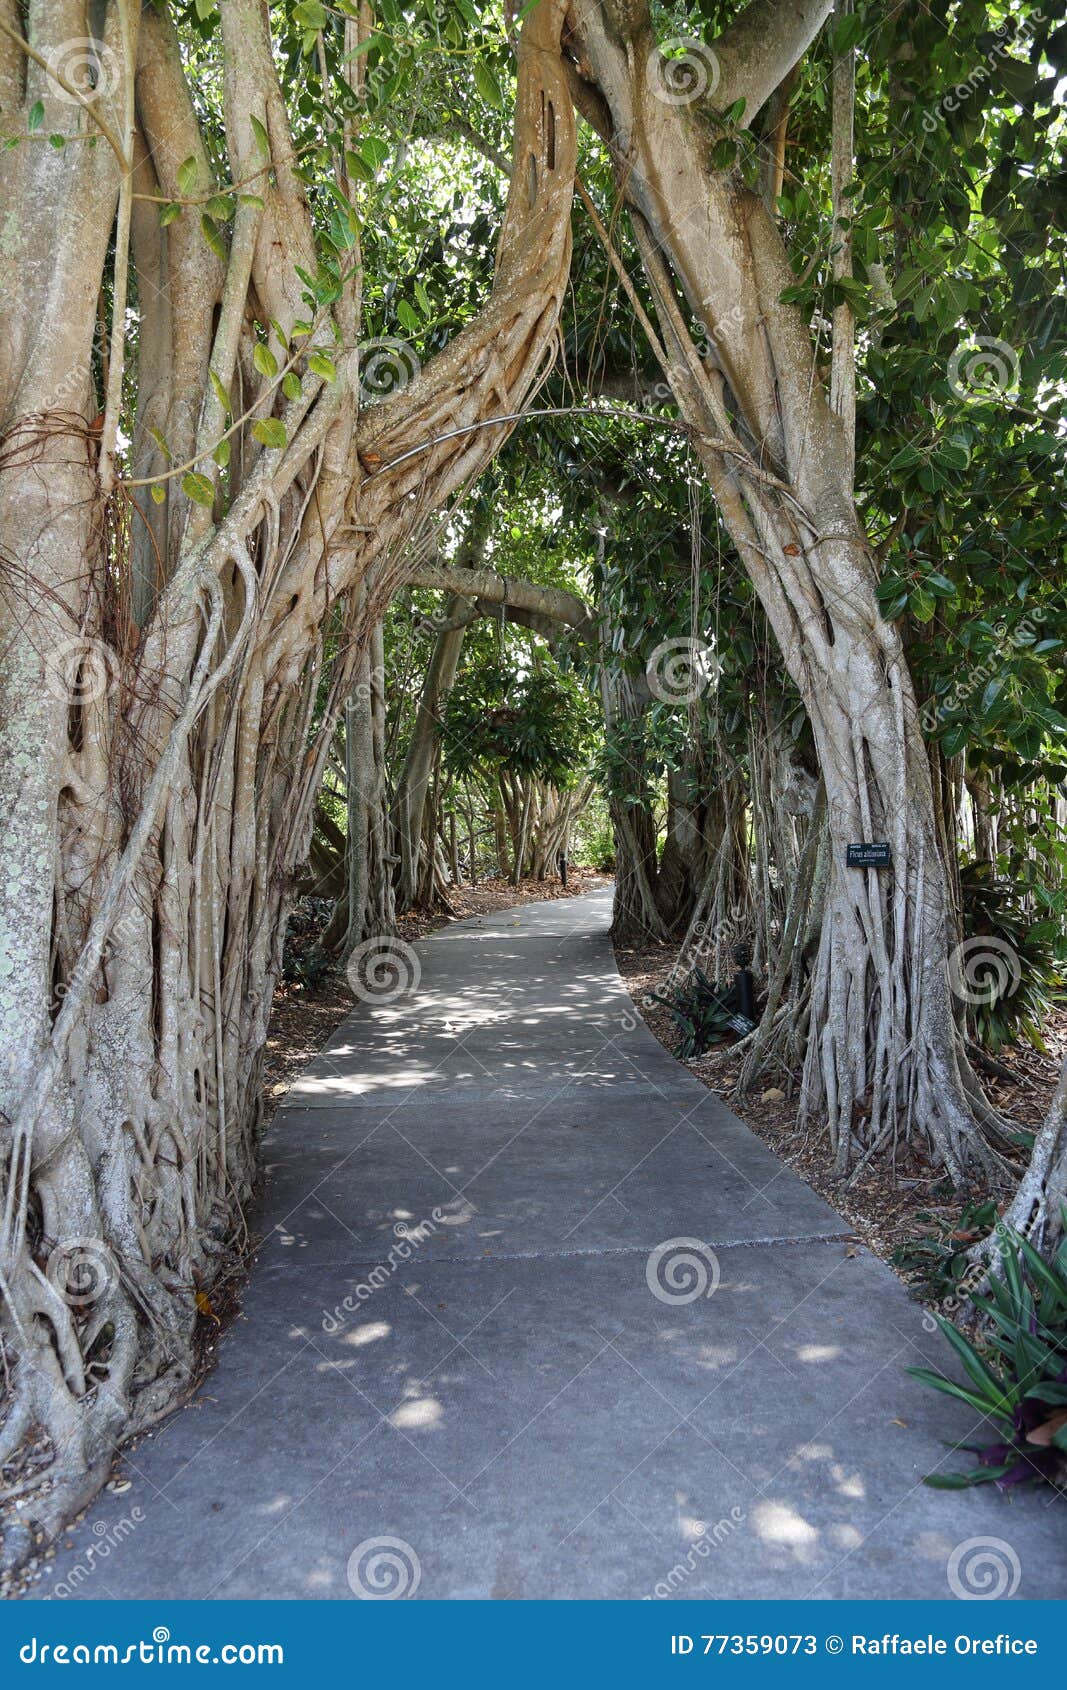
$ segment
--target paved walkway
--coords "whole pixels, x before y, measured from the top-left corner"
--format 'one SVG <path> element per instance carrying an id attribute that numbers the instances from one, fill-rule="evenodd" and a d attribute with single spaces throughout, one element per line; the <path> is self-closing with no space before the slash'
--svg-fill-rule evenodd
<path id="1" fill-rule="evenodd" d="M 34 1592 L 87 1597 L 349 1598 L 355 1590 L 403 1588 L 421 1598 L 945 1597 L 986 1577 L 1020 1597 L 1061 1597 L 1067 1587 L 1067 1512 L 1047 1494 L 932 1493 L 919 1480 L 947 1458 L 942 1440 L 969 1432 L 968 1417 L 904 1377 L 908 1363 L 943 1364 L 946 1353 L 890 1270 L 848 1240 L 847 1226 L 657 1044 L 633 1012 L 607 943 L 608 893 L 458 923 L 420 945 L 421 984 L 389 1005 L 358 1008 L 293 1090 L 266 1143 L 268 1174 L 257 1224 L 264 1237 L 243 1310 L 200 1394 L 125 1460 L 131 1489 L 102 1496 Z"/>

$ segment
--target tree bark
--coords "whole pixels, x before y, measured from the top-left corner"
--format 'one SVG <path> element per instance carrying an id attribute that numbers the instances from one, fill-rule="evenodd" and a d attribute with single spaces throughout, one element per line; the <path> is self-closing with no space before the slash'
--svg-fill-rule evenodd
<path id="1" fill-rule="evenodd" d="M 487 417 L 520 409 L 550 361 L 569 262 L 575 132 L 558 50 L 563 5 L 545 0 L 526 18 L 519 43 L 515 165 L 492 294 L 481 314 L 400 394 L 358 409 L 359 243 L 339 296 L 302 341 L 291 330 L 307 310 L 296 268 L 316 272 L 314 234 L 277 75 L 267 13 L 253 0 L 225 0 L 221 14 L 228 163 L 234 182 L 260 172 L 259 203 L 239 202 L 225 262 L 174 222 L 159 233 L 127 213 L 133 179 L 167 184 L 176 159 L 206 156 L 190 127 L 194 106 L 165 19 L 113 0 L 92 10 L 77 1 L 63 9 L 31 6 L 31 37 L 44 58 L 72 37 L 100 39 L 115 70 L 91 111 L 65 102 L 36 62 L 3 58 L 16 129 L 40 100 L 44 133 L 77 131 L 81 144 L 23 146 L 0 153 L 0 277 L 7 313 L 0 349 L 0 543 L 5 565 L 0 619 L 0 811 L 8 825 L 0 894 L 0 1099 L 3 1164 L 0 1270 L 4 1353 L 11 1363 L 12 1398 L 0 1438 L 0 1461 L 16 1459 L 31 1426 L 50 1440 L 54 1463 L 5 1547 L 9 1560 L 28 1552 L 34 1522 L 50 1537 L 105 1478 L 116 1438 L 149 1425 L 189 1387 L 198 1301 L 243 1235 L 242 1207 L 255 1177 L 262 1055 L 294 870 L 307 854 L 313 804 L 338 718 L 390 597 L 413 564 L 430 515 L 464 491 L 506 437 L 507 426 L 471 429 Z M 191 442 L 211 503 L 190 500 L 185 470 L 167 476 L 165 501 L 134 542 L 148 489 L 113 480 L 109 452 L 125 322 L 112 323 L 106 385 L 93 362 L 99 299 L 117 297 L 130 264 L 153 355 L 173 340 L 157 375 L 128 373 L 138 392 L 131 467 L 163 474 L 147 443 L 149 425 Z M 301 376 L 300 397 L 284 400 L 250 359 L 255 327 Z M 251 422 L 271 416 L 285 428 L 285 446 L 263 445 Z M 318 345 L 336 358 L 336 381 L 315 374 L 304 355 Z M 226 483 L 211 452 L 233 413 Z M 170 308 L 147 294 L 160 274 L 172 277 Z M 272 170 L 265 176 L 253 118 L 269 141 Z M 325 670 L 326 636 L 342 655 Z"/>
<path id="2" fill-rule="evenodd" d="M 643 0 L 575 0 L 572 83 L 577 105 L 607 140 L 653 293 L 671 387 L 732 536 L 810 717 L 826 791 L 832 852 L 822 944 L 816 969 L 803 1095 L 805 1113 L 825 1115 L 840 1169 L 871 1148 L 888 1150 L 900 1141 L 923 1141 L 958 1183 L 990 1156 L 974 1117 L 996 1126 L 962 1051 L 954 1021 L 945 960 L 955 941 L 922 730 L 899 635 L 879 614 L 875 560 L 855 514 L 849 468 L 853 445 L 822 386 L 809 332 L 796 307 L 780 301 L 794 279 L 774 218 L 732 171 L 712 168 L 709 101 L 664 101 L 661 60 Z M 743 126 L 749 126 L 807 48 L 830 6 L 756 0 L 712 47 L 719 71 L 714 110 L 744 98 Z M 884 874 L 845 866 L 848 842 L 888 840 L 893 868 Z"/>

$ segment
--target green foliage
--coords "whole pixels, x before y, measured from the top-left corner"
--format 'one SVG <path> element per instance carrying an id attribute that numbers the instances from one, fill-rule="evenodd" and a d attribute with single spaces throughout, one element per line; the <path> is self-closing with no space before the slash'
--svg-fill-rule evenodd
<path id="1" fill-rule="evenodd" d="M 1046 1050 L 1041 1034 L 1041 1025 L 1062 993 L 1063 975 L 1056 962 L 1055 944 L 1058 928 L 1055 920 L 1030 921 L 1026 916 L 1019 893 L 1011 883 L 995 878 L 990 863 L 976 862 L 964 866 L 961 875 L 964 951 L 975 968 L 974 990 L 968 990 L 968 1019 L 977 1043 L 994 1052 L 1024 1036 L 1037 1050 Z M 981 967 L 983 955 L 988 955 L 988 966 Z M 988 950 L 983 951 L 983 941 L 989 941 Z"/>
<path id="2" fill-rule="evenodd" d="M 532 775 L 565 790 L 574 784 L 586 767 L 597 718 L 579 681 L 544 662 L 519 677 L 496 661 L 461 674 L 445 702 L 440 727 L 445 767 L 461 777 L 503 766 L 520 775 Z"/>
<path id="3" fill-rule="evenodd" d="M 1004 1226 L 997 1234 L 1002 1253 L 999 1271 L 991 1277 L 987 1294 L 973 1296 L 972 1303 L 985 1322 L 982 1339 L 972 1342 L 942 1315 L 934 1316 L 966 1375 L 966 1385 L 924 1367 L 907 1370 L 914 1378 L 966 1404 L 985 1423 L 991 1421 L 999 1436 L 987 1444 L 959 1444 L 952 1447 L 978 1457 L 978 1465 L 958 1474 L 932 1474 L 924 1482 L 936 1488 L 957 1489 L 991 1481 L 1003 1488 L 1031 1480 L 1053 1480 L 1061 1469 L 1067 1446 L 1067 1236 L 1052 1262 L 1046 1262 L 1023 1236 Z"/>
<path id="4" fill-rule="evenodd" d="M 686 981 L 666 993 L 654 992 L 649 996 L 668 1007 L 678 1028 L 678 1038 L 675 1053 L 681 1061 L 690 1060 L 740 1031 L 738 993 L 735 985 L 712 983 L 700 968 L 696 966 Z"/>
<path id="5" fill-rule="evenodd" d="M 577 864 L 594 868 L 607 873 L 613 872 L 615 867 L 615 841 L 609 813 L 602 797 L 596 796 L 578 821 L 572 846 L 572 858 Z"/>
<path id="6" fill-rule="evenodd" d="M 942 1302 L 956 1295 L 969 1264 L 968 1249 L 989 1233 L 998 1221 L 997 1205 L 993 1199 L 976 1199 L 967 1203 L 959 1215 L 951 1219 L 925 1212 L 916 1214 L 917 1221 L 931 1224 L 932 1230 L 925 1236 L 909 1239 L 892 1250 L 889 1259 L 906 1277 L 915 1293 L 924 1300 Z"/>

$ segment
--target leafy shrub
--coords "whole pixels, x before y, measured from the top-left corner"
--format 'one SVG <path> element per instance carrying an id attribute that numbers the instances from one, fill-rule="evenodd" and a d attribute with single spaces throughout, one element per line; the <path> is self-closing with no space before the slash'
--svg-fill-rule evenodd
<path id="1" fill-rule="evenodd" d="M 968 1017 L 975 1042 L 994 1053 L 1023 1036 L 1039 1051 L 1046 1052 L 1040 1028 L 1062 990 L 1063 978 L 1056 961 L 1057 923 L 1053 920 L 1031 923 L 1022 908 L 1016 890 L 1009 882 L 996 879 L 988 862 L 974 862 L 961 869 L 962 912 L 965 941 L 979 951 L 978 940 L 991 940 L 990 955 L 1014 953 L 1015 967 L 1011 970 L 991 968 L 981 980 L 984 1001 L 969 1006 Z"/>
<path id="2" fill-rule="evenodd" d="M 596 713 L 588 694 L 574 678 L 544 663 L 523 675 L 514 675 L 505 665 L 494 663 L 469 668 L 459 677 L 444 703 L 438 729 L 442 741 L 446 768 L 461 779 L 504 764 L 518 775 L 532 775 L 565 790 L 575 785 L 586 768 L 597 724 Z"/>
<path id="3" fill-rule="evenodd" d="M 1046 1262 L 1023 1236 L 1005 1226 L 999 1234 L 1003 1252 L 1001 1268 L 984 1295 L 973 1294 L 971 1301 L 988 1324 L 978 1341 L 972 1341 L 940 1314 L 934 1317 L 958 1358 L 969 1382 L 966 1386 L 926 1368 L 908 1369 L 917 1380 L 962 1401 L 998 1431 L 989 1443 L 952 1446 L 977 1457 L 978 1466 L 962 1473 L 930 1475 L 925 1482 L 935 1488 L 956 1489 L 991 1482 L 1002 1488 L 1031 1480 L 1054 1481 L 1062 1470 L 1067 1446 L 1067 1236 L 1052 1262 Z"/>
<path id="4" fill-rule="evenodd" d="M 615 867 L 615 841 L 609 814 L 603 800 L 597 796 L 577 821 L 572 848 L 573 859 L 577 864 L 590 867 L 610 873 Z"/>
<path id="5" fill-rule="evenodd" d="M 296 901 L 291 914 L 284 941 L 281 978 L 286 985 L 297 985 L 309 990 L 318 984 L 335 965 L 319 944 L 319 937 L 329 921 L 332 911 L 331 900 L 313 896 L 306 896 Z"/>
<path id="6" fill-rule="evenodd" d="M 993 1199 L 967 1202 L 958 1218 L 952 1219 L 920 1211 L 915 1218 L 921 1222 L 933 1223 L 933 1230 L 927 1235 L 907 1240 L 892 1250 L 889 1260 L 906 1276 L 915 1294 L 928 1301 L 943 1301 L 956 1293 L 969 1264 L 968 1248 L 992 1231 L 998 1219 L 997 1205 Z"/>
<path id="7" fill-rule="evenodd" d="M 675 1054 L 683 1061 L 700 1055 L 713 1045 L 736 1033 L 746 1030 L 750 1023 L 742 1023 L 736 985 L 723 985 L 711 982 L 700 968 L 696 966 L 687 980 L 667 993 L 654 992 L 649 995 L 670 1010 L 679 1031 Z"/>

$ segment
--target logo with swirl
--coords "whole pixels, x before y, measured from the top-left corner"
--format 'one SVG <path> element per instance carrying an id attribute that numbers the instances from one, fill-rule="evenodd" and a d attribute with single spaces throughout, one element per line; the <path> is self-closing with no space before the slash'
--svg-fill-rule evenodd
<path id="1" fill-rule="evenodd" d="M 50 1253 L 46 1267 L 46 1276 L 52 1287 L 69 1307 L 76 1309 L 89 1307 L 99 1301 L 116 1281 L 118 1276 L 117 1264 L 109 1246 L 99 1238 L 86 1237 L 73 1239 L 57 1245 Z"/>
<path id="2" fill-rule="evenodd" d="M 980 935 L 967 939 L 955 947 L 948 960 L 948 973 L 950 988 L 955 996 L 969 1005 L 990 1006 L 1016 993 L 1021 980 L 1021 964 L 1018 954 L 1007 942 L 996 937 Z"/>
<path id="3" fill-rule="evenodd" d="M 966 1540 L 957 1545 L 950 1555 L 947 1565 L 947 1578 L 949 1587 L 955 1597 L 962 1600 L 995 1600 L 1013 1597 L 1021 1581 L 1021 1565 L 1017 1554 L 1009 1544 L 999 1538 L 982 1536 Z"/>
<path id="4" fill-rule="evenodd" d="M 52 91 L 58 99 L 72 106 L 85 105 L 114 92 L 119 85 L 120 69 L 118 55 L 106 44 L 84 36 L 67 40 L 54 48 L 48 57 L 48 68 L 56 83 Z"/>
<path id="5" fill-rule="evenodd" d="M 83 637 L 75 637 L 60 642 L 46 656 L 44 666 L 44 681 L 48 692 L 60 702 L 76 706 L 83 706 L 99 701 L 112 689 L 117 680 L 118 666 L 115 652 L 104 641 Z"/>
<path id="6" fill-rule="evenodd" d="M 1020 356 L 1010 344 L 999 338 L 984 336 L 974 336 L 959 345 L 953 353 L 948 366 L 948 382 L 957 397 L 970 404 L 1017 397 L 1019 388 Z"/>
<path id="7" fill-rule="evenodd" d="M 718 1288 L 721 1280 L 720 1264 L 714 1250 L 703 1241 L 692 1238 L 675 1238 L 662 1243 L 650 1252 L 646 1264 L 646 1284 L 656 1299 L 668 1305 L 685 1305 L 703 1297 L 710 1298 Z"/>
<path id="8" fill-rule="evenodd" d="M 168 1628 L 164 1626 L 157 1626 L 153 1631 L 152 1636 L 155 1643 L 161 1645 L 170 1641 L 171 1634 Z"/>
<path id="9" fill-rule="evenodd" d="M 674 37 L 653 49 L 646 62 L 646 74 L 651 92 L 658 101 L 669 106 L 685 106 L 714 93 L 720 81 L 720 66 L 714 51 L 699 37 Z"/>
<path id="10" fill-rule="evenodd" d="M 671 705 L 694 703 L 702 695 L 718 672 L 718 661 L 712 649 L 703 641 L 689 637 L 678 637 L 661 642 L 651 653 L 646 664 L 646 681 L 653 696 L 661 702 Z"/>
<path id="11" fill-rule="evenodd" d="M 413 1597 L 421 1580 L 421 1565 L 417 1554 L 410 1544 L 398 1538 L 384 1536 L 365 1540 L 352 1551 L 347 1564 L 347 1577 L 350 1589 L 357 1598 L 373 1600 L 391 1600 Z"/>
<path id="12" fill-rule="evenodd" d="M 346 965 L 346 975 L 351 991 L 357 1000 L 377 1005 L 390 1003 L 417 989 L 421 976 L 421 964 L 412 946 L 395 936 L 381 935 L 368 938 L 353 948 Z"/>
<path id="13" fill-rule="evenodd" d="M 420 362 L 413 348 L 407 343 L 395 337 L 381 337 L 364 343 L 360 348 L 360 403 L 366 405 L 385 400 L 407 388 L 420 372 Z"/>

